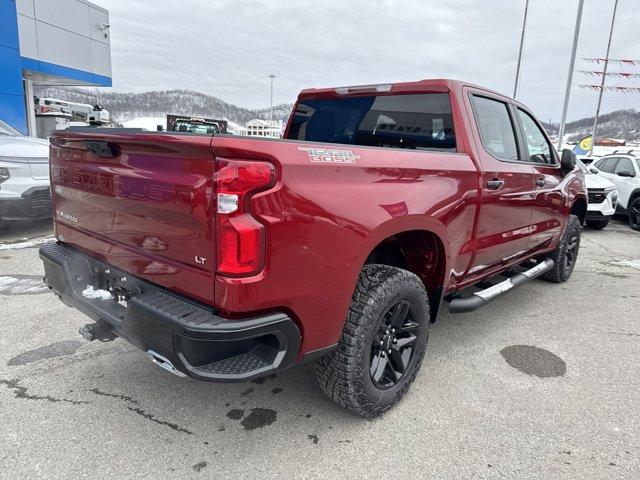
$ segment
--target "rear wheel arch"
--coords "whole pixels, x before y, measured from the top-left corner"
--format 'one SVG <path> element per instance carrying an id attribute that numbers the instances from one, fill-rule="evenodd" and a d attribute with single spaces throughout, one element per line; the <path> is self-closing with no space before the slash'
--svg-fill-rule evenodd
<path id="1" fill-rule="evenodd" d="M 363 265 L 372 264 L 385 265 L 400 268 L 415 274 L 420 278 L 424 285 L 429 297 L 431 308 L 431 322 L 435 321 L 439 307 L 445 282 L 447 266 L 445 244 L 439 236 L 430 230 L 408 230 L 395 233 L 381 240 L 372 248 Z"/>

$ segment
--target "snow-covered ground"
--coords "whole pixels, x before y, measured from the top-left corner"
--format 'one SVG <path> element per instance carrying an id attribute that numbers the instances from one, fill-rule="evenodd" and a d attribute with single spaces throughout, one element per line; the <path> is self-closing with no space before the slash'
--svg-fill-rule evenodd
<path id="1" fill-rule="evenodd" d="M 25 241 L 10 243 L 0 243 L 0 250 L 16 250 L 28 248 L 32 248 L 46 243 L 54 242 L 56 238 L 50 237 L 45 238 L 31 240 L 23 239 Z"/>
<path id="2" fill-rule="evenodd" d="M 156 131 L 158 124 L 162 126 L 163 130 L 166 130 L 166 117 L 139 117 L 123 122 L 123 127 L 128 128 L 142 128 L 148 130 Z"/>
<path id="3" fill-rule="evenodd" d="M 638 146 L 628 145 L 630 146 L 615 147 L 595 146 L 593 150 L 593 156 L 602 156 L 613 153 L 617 151 L 617 153 L 625 153 L 631 150 L 636 155 L 640 154 L 640 149 Z"/>

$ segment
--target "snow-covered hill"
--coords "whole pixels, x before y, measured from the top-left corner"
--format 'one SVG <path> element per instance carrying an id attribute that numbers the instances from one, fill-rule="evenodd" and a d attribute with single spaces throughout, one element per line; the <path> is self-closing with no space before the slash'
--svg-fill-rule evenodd
<path id="1" fill-rule="evenodd" d="M 166 114 L 175 114 L 199 116 L 213 118 L 226 119 L 236 123 L 243 124 L 252 119 L 270 119 L 270 109 L 249 109 L 240 107 L 227 103 L 216 97 L 198 92 L 186 90 L 155 91 L 140 93 L 122 93 L 93 89 L 49 87 L 36 90 L 35 94 L 40 97 L 51 97 L 70 101 L 103 105 L 110 113 L 113 121 L 124 124 L 133 119 L 163 119 L 161 124 L 165 123 L 164 119 Z M 287 119 L 291 109 L 291 103 L 274 106 L 274 120 Z"/>
<path id="2" fill-rule="evenodd" d="M 606 137 L 611 138 L 624 139 L 628 141 L 640 141 L 640 111 L 633 109 L 623 109 L 600 115 L 597 131 L 598 138 Z M 593 127 L 594 117 L 588 117 L 576 121 L 568 122 L 565 129 L 566 139 L 571 142 L 579 141 L 591 132 Z M 552 135 L 557 135 L 558 131 L 558 124 L 549 125 L 543 122 L 544 127 Z"/>

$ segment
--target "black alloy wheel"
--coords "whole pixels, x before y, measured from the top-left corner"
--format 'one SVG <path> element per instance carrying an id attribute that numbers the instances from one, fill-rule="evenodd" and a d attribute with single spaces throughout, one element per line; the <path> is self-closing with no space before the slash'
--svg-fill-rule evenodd
<path id="1" fill-rule="evenodd" d="M 564 263 L 563 268 L 567 271 L 571 271 L 574 265 L 577 258 L 578 251 L 580 240 L 580 236 L 579 232 L 572 232 L 568 240 L 566 247 L 564 258 L 563 257 Z"/>
<path id="2" fill-rule="evenodd" d="M 415 320 L 412 311 L 411 304 L 405 300 L 400 300 L 388 309 L 383 317 L 383 321 L 373 342 L 371 351 L 370 372 L 373 383 L 379 389 L 388 389 L 395 385 L 406 372 L 413 357 L 415 343 L 417 338 L 414 333 L 419 325 Z"/>

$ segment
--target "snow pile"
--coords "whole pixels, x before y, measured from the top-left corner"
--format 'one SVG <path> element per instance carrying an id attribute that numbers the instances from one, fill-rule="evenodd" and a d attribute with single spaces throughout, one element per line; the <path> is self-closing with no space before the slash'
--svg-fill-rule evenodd
<path id="1" fill-rule="evenodd" d="M 92 299 L 108 300 L 112 299 L 112 295 L 109 291 L 101 289 L 94 289 L 92 285 L 87 285 L 86 289 L 82 291 L 82 294 L 85 298 Z"/>
<path id="2" fill-rule="evenodd" d="M 27 294 L 36 294 L 43 293 L 48 291 L 48 287 L 44 284 L 40 278 L 6 276 L 5 276 L 0 276 L 0 294 L 14 295 Z"/>
<path id="3" fill-rule="evenodd" d="M 157 131 L 157 125 L 162 125 L 164 131 L 166 129 L 166 117 L 138 117 L 133 119 L 126 121 L 122 123 L 123 127 L 128 128 L 141 128 L 152 131 Z"/>
<path id="4" fill-rule="evenodd" d="M 634 260 L 621 260 L 613 262 L 610 262 L 613 264 L 626 267 L 634 268 L 640 270 L 640 260 L 636 259 Z"/>
<path id="5" fill-rule="evenodd" d="M 0 250 L 5 250 L 22 249 L 35 247 L 42 244 L 52 242 L 56 239 L 52 237 L 41 239 L 21 242 L 5 244 L 0 244 Z"/>

